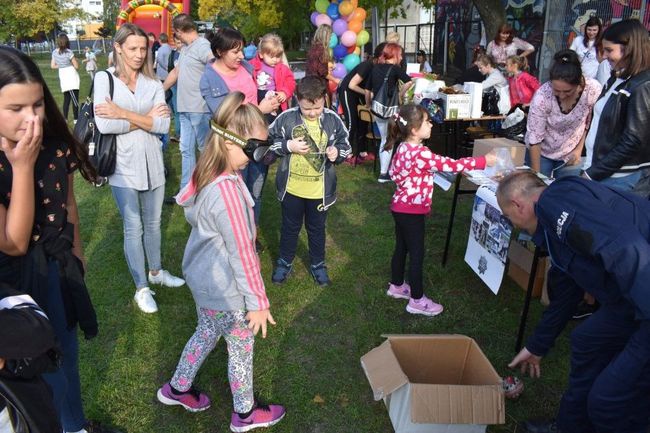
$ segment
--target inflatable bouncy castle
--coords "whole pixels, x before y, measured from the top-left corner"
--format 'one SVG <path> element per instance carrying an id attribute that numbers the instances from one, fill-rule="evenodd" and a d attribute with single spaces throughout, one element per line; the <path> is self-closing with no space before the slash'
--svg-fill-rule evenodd
<path id="1" fill-rule="evenodd" d="M 158 37 L 161 33 L 165 33 L 171 37 L 172 32 L 171 25 L 172 18 L 181 13 L 189 13 L 190 9 L 190 0 L 121 0 L 121 10 L 118 15 L 117 24 L 117 28 L 128 21 L 141 27 L 147 33 L 152 32 Z"/>

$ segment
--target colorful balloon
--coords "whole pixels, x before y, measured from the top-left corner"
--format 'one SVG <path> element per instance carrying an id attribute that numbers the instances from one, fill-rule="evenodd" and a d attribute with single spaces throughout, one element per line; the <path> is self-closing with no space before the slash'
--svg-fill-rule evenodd
<path id="1" fill-rule="evenodd" d="M 348 72 L 350 71 L 359 64 L 360 64 L 361 60 L 359 55 L 353 54 L 349 54 L 343 59 L 343 64 Z"/>
<path id="2" fill-rule="evenodd" d="M 341 36 L 344 32 L 348 30 L 348 22 L 343 19 L 340 18 L 335 21 L 334 22 L 332 26 L 333 31 L 337 36 Z"/>
<path id="3" fill-rule="evenodd" d="M 316 27 L 318 27 L 324 24 L 331 25 L 332 23 L 332 21 L 330 17 L 323 13 L 321 13 L 316 19 Z"/>
<path id="4" fill-rule="evenodd" d="M 332 34 L 330 38 L 329 44 L 329 48 L 334 48 L 337 44 L 338 46 L 338 39 L 336 34 Z"/>
<path id="5" fill-rule="evenodd" d="M 328 87 L 329 93 L 333 93 L 332 94 L 336 92 L 338 86 L 336 82 L 329 80 L 328 81 Z"/>
<path id="6" fill-rule="evenodd" d="M 356 43 L 357 46 L 362 46 L 369 42 L 370 36 L 368 32 L 364 29 L 359 32 L 358 33 Z"/>
<path id="7" fill-rule="evenodd" d="M 354 52 L 357 47 L 353 45 L 353 46 L 348 47 L 347 50 L 348 54 L 350 54 Z"/>
<path id="8" fill-rule="evenodd" d="M 352 6 L 356 9 L 358 6 L 358 0 L 349 0 Z"/>
<path id="9" fill-rule="evenodd" d="M 348 15 L 354 11 L 355 7 L 353 7 L 351 2 L 348 0 L 343 0 L 339 5 L 339 13 L 344 16 Z"/>
<path id="10" fill-rule="evenodd" d="M 351 30 L 348 30 L 342 34 L 340 38 L 341 42 L 341 44 L 345 46 L 346 47 L 350 47 L 355 45 L 356 43 L 357 36 L 356 32 Z"/>
<path id="11" fill-rule="evenodd" d="M 316 26 L 316 21 L 315 21 L 319 14 L 319 12 L 317 11 L 315 11 L 311 13 L 310 20 L 313 25 Z M 346 26 L 347 28 L 347 25 Z"/>
<path id="12" fill-rule="evenodd" d="M 347 54 L 347 49 L 344 45 L 340 44 L 333 48 L 333 55 L 334 59 L 340 59 L 344 58 Z"/>
<path id="13" fill-rule="evenodd" d="M 361 48 L 357 46 L 354 51 L 353 54 L 355 54 L 359 56 L 361 56 Z"/>
<path id="14" fill-rule="evenodd" d="M 346 67 L 341 63 L 336 63 L 332 71 L 332 76 L 333 76 L 340 79 L 344 78 L 347 72 Z"/>
<path id="15" fill-rule="evenodd" d="M 356 20 L 361 22 L 365 21 L 365 20 L 367 16 L 365 9 L 358 7 L 350 14 L 349 20 Z"/>
<path id="16" fill-rule="evenodd" d="M 320 13 L 326 13 L 329 5 L 330 4 L 328 0 L 316 0 L 315 3 L 315 9 Z"/>
<path id="17" fill-rule="evenodd" d="M 332 3 L 327 8 L 327 15 L 333 20 L 334 20 L 338 19 L 340 15 L 339 12 L 338 4 Z"/>
<path id="18" fill-rule="evenodd" d="M 355 33 L 355 34 L 360 32 L 363 28 L 363 22 L 361 21 L 356 20 L 352 20 L 348 22 L 348 31 L 351 31 Z"/>

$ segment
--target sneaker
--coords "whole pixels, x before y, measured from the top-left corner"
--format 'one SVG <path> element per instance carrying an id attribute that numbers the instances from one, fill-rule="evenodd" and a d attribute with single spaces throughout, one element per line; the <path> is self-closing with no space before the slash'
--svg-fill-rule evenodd
<path id="1" fill-rule="evenodd" d="M 592 315 L 598 308 L 598 304 L 589 304 L 583 300 L 578 305 L 572 317 L 573 320 L 581 320 L 586 318 Z"/>
<path id="2" fill-rule="evenodd" d="M 147 287 L 136 290 L 134 297 L 136 302 L 141 311 L 145 313 L 154 313 L 158 311 L 157 305 L 152 296 L 156 294 Z"/>
<path id="3" fill-rule="evenodd" d="M 179 287 L 185 284 L 185 281 L 181 278 L 171 275 L 168 271 L 160 269 L 157 275 L 153 275 L 149 270 L 148 279 L 151 284 L 161 285 L 168 287 Z"/>
<path id="4" fill-rule="evenodd" d="M 263 252 L 265 248 L 263 244 L 257 239 L 255 241 L 255 245 L 256 253 L 259 254 Z"/>
<path id="5" fill-rule="evenodd" d="M 209 397 L 192 386 L 189 390 L 181 394 L 177 395 L 173 393 L 170 383 L 166 383 L 157 391 L 157 399 L 162 403 L 166 405 L 179 405 L 191 412 L 198 412 L 203 411 L 209 408 L 211 404 Z"/>
<path id="6" fill-rule="evenodd" d="M 92 433 L 120 433 L 122 432 L 113 428 L 109 428 L 96 421 L 88 421 L 81 432 Z"/>
<path id="7" fill-rule="evenodd" d="M 284 406 L 272 404 L 268 405 L 259 404 L 258 402 L 248 417 L 242 418 L 235 412 L 232 413 L 231 418 L 231 423 L 230 428 L 232 432 L 247 432 L 256 428 L 270 427 L 276 424 L 284 417 L 286 412 Z"/>
<path id="8" fill-rule="evenodd" d="M 285 282 L 292 270 L 292 263 L 288 263 L 281 258 L 276 262 L 276 267 L 273 272 L 272 277 L 272 282 L 276 284 L 281 284 Z"/>
<path id="9" fill-rule="evenodd" d="M 367 153 L 364 157 L 365 160 L 370 161 L 374 161 L 376 159 L 374 154 L 372 153 Z"/>
<path id="10" fill-rule="evenodd" d="M 391 179 L 389 175 L 387 174 L 380 174 L 379 179 L 378 177 L 378 182 L 380 183 L 384 183 L 391 182 Z"/>
<path id="11" fill-rule="evenodd" d="M 430 299 L 423 295 L 422 298 L 418 299 L 418 300 L 411 298 L 408 303 L 406 307 L 406 311 L 413 314 L 420 314 L 428 316 L 435 316 L 439 314 L 443 311 L 443 306 L 434 302 Z"/>
<path id="12" fill-rule="evenodd" d="M 324 287 L 330 285 L 331 281 L 328 276 L 327 269 L 324 262 L 318 263 L 320 264 L 310 266 L 310 272 L 315 281 L 319 286 Z"/>
<path id="13" fill-rule="evenodd" d="M 525 385 L 517 377 L 513 376 L 507 376 L 502 379 L 502 387 L 504 391 L 505 397 L 511 399 L 515 399 L 519 397 L 523 391 Z"/>
<path id="14" fill-rule="evenodd" d="M 389 296 L 398 299 L 411 299 L 410 293 L 411 293 L 410 285 L 405 282 L 399 286 L 389 283 L 389 287 L 386 293 Z"/>
<path id="15" fill-rule="evenodd" d="M 172 205 L 176 204 L 176 200 L 175 196 L 170 196 L 172 197 L 168 197 L 164 198 L 164 204 L 171 205 Z"/>

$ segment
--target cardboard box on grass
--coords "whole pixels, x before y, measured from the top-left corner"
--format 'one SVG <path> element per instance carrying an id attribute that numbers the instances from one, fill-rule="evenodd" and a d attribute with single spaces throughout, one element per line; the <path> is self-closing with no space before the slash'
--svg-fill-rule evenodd
<path id="1" fill-rule="evenodd" d="M 509 247 L 508 255 L 509 259 L 508 272 L 508 276 L 520 286 L 525 292 L 527 289 L 534 256 L 534 252 L 518 243 L 513 241 Z M 537 298 L 542 295 L 543 288 L 546 274 L 547 258 L 539 259 L 534 282 L 532 296 Z"/>
<path id="2" fill-rule="evenodd" d="M 442 100 L 442 108 L 446 119 L 456 119 L 471 118 L 471 95 L 467 94 L 446 94 L 442 92 L 438 92 L 438 98 Z"/>
<path id="3" fill-rule="evenodd" d="M 505 403 L 500 377 L 473 339 L 462 335 L 386 335 L 386 341 L 363 356 L 361 363 L 372 389 L 375 400 L 383 399 L 396 433 L 484 433 L 488 424 L 505 424 Z"/>

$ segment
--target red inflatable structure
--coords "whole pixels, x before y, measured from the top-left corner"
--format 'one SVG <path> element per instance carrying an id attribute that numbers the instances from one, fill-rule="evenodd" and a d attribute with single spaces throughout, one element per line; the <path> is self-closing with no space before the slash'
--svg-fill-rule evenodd
<path id="1" fill-rule="evenodd" d="M 190 9 L 190 0 L 121 0 L 121 10 L 118 15 L 117 24 L 117 28 L 127 22 L 133 23 L 144 29 L 147 33 L 152 32 L 158 37 L 161 33 L 165 33 L 171 37 L 171 20 L 177 15 L 181 13 L 189 13 Z"/>

